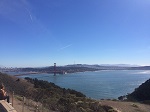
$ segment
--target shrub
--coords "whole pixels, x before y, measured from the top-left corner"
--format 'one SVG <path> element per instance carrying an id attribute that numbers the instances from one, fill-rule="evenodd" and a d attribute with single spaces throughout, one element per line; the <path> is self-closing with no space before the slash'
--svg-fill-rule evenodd
<path id="1" fill-rule="evenodd" d="M 135 104 L 130 105 L 136 108 L 137 108 L 139 107 Z"/>

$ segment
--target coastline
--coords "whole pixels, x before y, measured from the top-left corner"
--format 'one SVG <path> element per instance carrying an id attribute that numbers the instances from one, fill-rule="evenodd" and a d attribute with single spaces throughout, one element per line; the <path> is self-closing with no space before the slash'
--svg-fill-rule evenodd
<path id="1" fill-rule="evenodd" d="M 22 78 L 28 77 L 32 78 L 36 78 L 40 80 L 43 80 L 54 83 L 59 86 L 63 88 L 70 88 L 81 92 L 85 94 L 89 97 L 95 99 L 117 99 L 119 96 L 128 94 L 129 93 L 133 92 L 133 90 L 148 79 L 150 78 L 150 75 L 146 74 L 142 74 L 140 73 L 145 71 L 137 70 L 131 70 L 133 71 L 127 70 L 129 71 L 119 70 L 115 71 L 110 70 L 112 71 L 104 71 L 92 72 L 94 71 L 86 72 L 81 72 L 68 74 L 62 75 L 57 74 L 59 75 L 54 76 L 54 74 L 42 73 L 44 74 L 38 73 L 40 74 L 30 74 L 17 76 L 15 77 Z"/>
<path id="2" fill-rule="evenodd" d="M 99 105 L 102 107 L 105 106 L 103 107 L 107 106 L 107 108 L 110 107 L 108 108 L 115 111 L 113 112 L 126 112 L 128 109 L 128 112 L 135 112 L 139 111 L 139 112 L 143 111 L 145 112 L 149 112 L 150 108 L 150 106 L 145 104 L 143 104 L 136 102 L 131 102 L 121 101 L 113 99 L 108 100 L 104 99 L 106 100 L 98 100 L 90 99 L 86 97 L 86 101 L 87 100 L 86 102 L 84 102 L 85 98 L 81 99 L 83 98 L 79 99 L 81 98 L 77 98 L 79 101 L 74 102 L 75 105 L 80 105 L 78 104 L 82 105 L 80 104 L 84 105 L 87 104 L 87 103 L 88 100 L 89 104 L 94 106 L 95 107 Z M 17 86 L 21 86 L 19 88 L 22 86 L 20 85 L 28 83 L 23 79 L 22 79 L 18 82 L 16 82 L 17 77 L 11 76 L 7 76 L 9 77 L 14 79 L 12 80 L 13 79 L 5 78 L 6 81 L 7 79 L 6 84 L 8 83 L 8 79 L 9 79 L 9 83 L 10 81 L 10 80 L 15 82 L 12 83 L 16 84 L 14 83 L 18 84 L 14 87 L 16 88 L 16 87 L 18 88 Z M 35 96 L 37 94 L 33 94 L 35 95 L 33 96 L 30 95 L 31 98 L 34 98 Z M 52 100 L 54 96 L 53 95 L 50 95 L 51 97 L 50 101 L 51 100 Z M 13 88 L 11 84 L 9 85 L 7 85 L 7 87 L 11 85 L 11 87 L 8 87 L 12 89 Z M 28 86 L 25 87 L 31 87 L 31 83 L 30 86 L 27 84 Z M 53 86 L 56 88 L 61 88 L 57 86 L 55 86 L 57 87 Z M 54 111 L 56 109 L 52 108 L 50 108 Z M 76 98 L 73 96 L 71 96 L 71 98 Z M 17 106 L 16 106 L 16 108 L 21 108 Z M 105 111 L 103 112 L 109 112 L 107 111 L 109 110 Z M 62 103 L 60 104 L 64 103 L 65 102 L 60 102 Z M 1 77 L 2 79 L 0 80 L 3 80 L 3 78 Z M 92 111 L 90 112 L 94 112 L 96 111 Z M 17 93 L 17 92 L 18 91 L 14 92 Z M 67 106 L 66 104 L 65 107 Z M 85 106 L 84 108 L 86 109 Z M 102 112 L 104 111 L 99 111 Z M 6 76 L 8 75 L 4 75 Z M 32 90 L 34 90 L 33 88 Z M 45 81 L 44 82 L 45 84 Z M 22 92 L 22 89 L 21 90 Z M 24 89 L 23 90 L 24 92 Z M 63 100 L 61 99 L 63 101 L 64 99 Z"/>
<path id="3" fill-rule="evenodd" d="M 145 73 L 145 74 L 149 73 L 150 75 L 150 70 L 139 70 L 135 69 L 137 70 L 133 70 L 129 69 L 131 70 L 128 70 L 124 69 L 126 70 L 122 69 L 113 69 L 111 70 L 100 70 L 86 71 L 82 71 L 74 72 L 76 71 L 72 72 L 67 72 L 63 74 L 64 73 L 57 73 L 55 74 L 63 75 L 68 74 L 81 73 L 92 72 L 96 72 L 109 71 L 145 71 L 140 73 Z M 35 74 L 54 74 L 54 72 L 38 72 L 32 71 L 28 72 L 20 71 L 15 72 L 17 71 L 9 71 L 11 72 L 7 71 L 8 72 L 1 72 L 4 73 L 9 73 L 7 74 L 11 73 L 9 74 L 14 73 L 16 73 L 12 75 L 17 76 L 33 75 L 32 74 L 34 75 Z M 19 72 L 19 74 L 17 73 Z"/>

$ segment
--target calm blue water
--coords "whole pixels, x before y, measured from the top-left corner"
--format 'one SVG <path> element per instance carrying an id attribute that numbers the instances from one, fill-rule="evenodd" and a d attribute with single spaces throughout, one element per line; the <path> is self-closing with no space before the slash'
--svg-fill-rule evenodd
<path id="1" fill-rule="evenodd" d="M 77 73 L 61 75 L 53 76 L 53 74 L 41 74 L 21 76 L 21 78 L 27 77 L 36 78 L 44 80 L 55 83 L 55 84 L 65 88 L 68 88 L 73 89 L 79 91 L 83 93 L 88 97 L 90 97 L 96 99 L 106 99 L 111 98 L 109 99 L 116 98 L 117 98 L 122 95 L 127 95 L 125 94 L 130 93 L 141 84 L 150 78 L 150 71 L 133 70 L 129 71 L 130 70 L 125 71 L 121 71 L 103 71 L 91 72 Z"/>

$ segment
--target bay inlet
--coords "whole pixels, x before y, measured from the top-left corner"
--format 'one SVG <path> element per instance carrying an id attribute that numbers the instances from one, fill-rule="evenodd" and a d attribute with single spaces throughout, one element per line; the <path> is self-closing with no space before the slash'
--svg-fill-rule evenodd
<path id="1" fill-rule="evenodd" d="M 75 89 L 73 90 L 79 91 L 86 95 L 88 97 L 90 97 L 94 99 L 116 99 L 120 96 L 125 95 L 134 91 L 134 89 L 150 78 L 150 71 L 148 70 L 112 70 L 108 71 L 102 71 L 88 72 L 74 73 L 70 74 L 60 75 L 59 74 L 55 76 L 52 74 L 48 74 L 44 73 L 40 74 L 27 74 L 22 76 L 18 76 L 18 77 L 23 78 L 27 77 L 41 79 L 39 80 L 44 80 L 50 82 L 52 82 L 61 87 L 66 88 Z M 8 74 L 15 75 L 15 73 L 14 73 L 10 73 Z"/>

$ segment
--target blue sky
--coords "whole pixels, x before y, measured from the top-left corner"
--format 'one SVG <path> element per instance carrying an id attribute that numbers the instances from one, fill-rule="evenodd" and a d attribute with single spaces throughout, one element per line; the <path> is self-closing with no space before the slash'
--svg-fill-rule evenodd
<path id="1" fill-rule="evenodd" d="M 86 64 L 129 64 L 146 65 L 150 65 L 150 1 L 148 0 L 43 0 L 1 0 L 0 3 L 0 65 L 8 67 L 36 67 L 53 65 L 54 61 L 59 65 L 64 65 L 77 63 Z"/>

